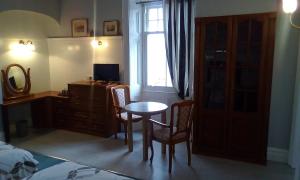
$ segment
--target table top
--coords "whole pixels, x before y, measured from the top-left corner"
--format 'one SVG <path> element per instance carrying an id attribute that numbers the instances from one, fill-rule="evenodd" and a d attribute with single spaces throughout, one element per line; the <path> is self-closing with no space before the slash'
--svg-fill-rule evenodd
<path id="1" fill-rule="evenodd" d="M 166 110 L 167 110 L 168 106 L 165 104 L 157 102 L 134 102 L 136 103 L 131 103 L 125 106 L 125 108 L 124 108 L 127 112 L 139 115 L 147 114 L 148 115 L 152 115 L 160 113 Z"/>
<path id="2" fill-rule="evenodd" d="M 8 100 L 4 100 L 2 106 L 11 106 L 26 103 L 34 101 L 45 98 L 50 97 L 63 98 L 65 99 L 69 97 L 66 97 L 58 95 L 60 93 L 56 91 L 47 91 L 45 92 L 38 93 L 27 95 L 29 96 L 21 97 L 16 99 Z"/>

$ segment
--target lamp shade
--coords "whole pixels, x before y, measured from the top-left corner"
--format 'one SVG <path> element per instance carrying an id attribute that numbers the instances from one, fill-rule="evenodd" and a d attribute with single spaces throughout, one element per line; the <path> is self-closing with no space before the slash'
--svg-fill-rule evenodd
<path id="1" fill-rule="evenodd" d="M 283 11 L 286 13 L 292 13 L 296 11 L 297 7 L 297 0 L 283 0 Z"/>

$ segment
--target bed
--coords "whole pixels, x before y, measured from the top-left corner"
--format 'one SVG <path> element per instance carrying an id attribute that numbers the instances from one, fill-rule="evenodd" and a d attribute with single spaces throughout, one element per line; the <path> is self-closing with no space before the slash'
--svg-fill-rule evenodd
<path id="1" fill-rule="evenodd" d="M 47 179 L 51 180 L 70 179 L 74 180 L 77 179 L 92 180 L 96 179 L 113 180 L 131 180 L 136 178 L 131 177 L 115 172 L 107 170 L 102 170 L 97 168 L 91 167 L 73 162 L 68 160 L 55 157 L 48 156 L 38 153 L 17 148 L 13 146 L 0 141 L 0 180 L 17 180 L 21 179 L 26 180 L 47 180 Z"/>

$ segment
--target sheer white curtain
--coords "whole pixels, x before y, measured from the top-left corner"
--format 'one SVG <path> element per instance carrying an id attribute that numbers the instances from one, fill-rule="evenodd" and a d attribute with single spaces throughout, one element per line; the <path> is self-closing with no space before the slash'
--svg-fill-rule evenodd
<path id="1" fill-rule="evenodd" d="M 141 25 L 142 9 L 141 5 L 137 4 L 137 0 L 127 0 L 127 8 L 124 10 L 129 12 L 125 15 L 127 19 L 128 33 L 127 31 L 128 41 L 127 47 L 128 59 L 127 68 L 129 79 L 130 89 L 131 95 L 131 99 L 136 101 L 140 100 L 141 96 L 142 85 L 141 78 L 142 77 L 141 70 L 141 51 L 142 53 L 141 46 Z"/>

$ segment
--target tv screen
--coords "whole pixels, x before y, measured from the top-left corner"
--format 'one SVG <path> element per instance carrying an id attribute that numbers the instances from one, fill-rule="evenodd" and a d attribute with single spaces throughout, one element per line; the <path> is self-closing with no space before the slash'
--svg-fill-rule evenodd
<path id="1" fill-rule="evenodd" d="M 94 64 L 94 80 L 112 81 L 119 81 L 119 64 Z"/>

